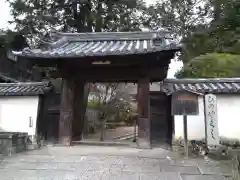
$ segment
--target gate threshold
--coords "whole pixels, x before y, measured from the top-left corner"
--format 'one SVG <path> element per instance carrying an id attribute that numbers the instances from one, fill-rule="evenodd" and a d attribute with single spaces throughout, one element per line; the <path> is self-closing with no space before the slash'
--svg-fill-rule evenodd
<path id="1" fill-rule="evenodd" d="M 112 141 L 99 141 L 95 140 L 97 141 L 91 140 L 83 140 L 79 141 L 72 141 L 71 145 L 75 146 L 76 145 L 86 145 L 101 146 L 124 146 L 133 147 L 137 147 L 137 144 L 133 142 L 128 142 Z"/>

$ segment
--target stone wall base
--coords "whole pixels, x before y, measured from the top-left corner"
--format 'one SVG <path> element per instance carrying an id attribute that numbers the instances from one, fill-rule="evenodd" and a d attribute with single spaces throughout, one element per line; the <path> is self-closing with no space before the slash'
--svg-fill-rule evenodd
<path id="1" fill-rule="evenodd" d="M 28 135 L 27 133 L 9 132 L 0 132 L 0 154 L 7 156 L 11 156 L 13 154 L 25 151 L 28 149 L 28 145 L 27 138 L 28 140 Z"/>

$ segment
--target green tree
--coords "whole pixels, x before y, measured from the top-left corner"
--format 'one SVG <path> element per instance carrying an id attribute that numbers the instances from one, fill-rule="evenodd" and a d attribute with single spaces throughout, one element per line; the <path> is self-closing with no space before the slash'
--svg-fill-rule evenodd
<path id="1" fill-rule="evenodd" d="M 239 10 L 240 6 L 240 1 L 238 0 L 229 1 L 221 0 L 211 0 L 210 3 L 211 10 L 209 18 L 213 19 L 209 23 L 200 26 L 196 26 L 193 31 L 189 31 L 183 40 L 183 55 L 181 59 L 185 62 L 187 62 L 196 57 L 203 54 L 214 52 L 224 53 L 224 52 L 228 53 L 239 54 L 240 50 L 240 45 L 239 41 L 240 35 L 240 14 Z"/>
<path id="2" fill-rule="evenodd" d="M 185 65 L 180 71 L 176 73 L 176 77 L 179 78 L 214 78 L 239 77 L 240 75 L 240 62 L 239 64 L 240 55 L 236 55 L 224 53 L 212 53 L 210 54 L 202 55 L 195 58 L 191 60 L 187 63 Z"/>
<path id="3" fill-rule="evenodd" d="M 240 75 L 236 70 L 236 68 L 238 69 L 240 62 L 236 58 L 240 51 L 240 41 L 239 43 L 240 35 L 240 1 L 238 0 L 229 1 L 223 0 L 209 0 L 210 8 L 210 15 L 211 21 L 206 24 L 199 25 L 193 28 L 192 31 L 188 31 L 186 35 L 182 40 L 183 48 L 183 52 L 180 58 L 184 62 L 184 67 L 181 71 L 177 73 L 177 77 L 195 77 L 193 78 L 202 77 L 235 77 Z M 219 66 L 210 66 L 211 62 L 217 62 Z M 216 54 L 201 56 L 209 53 L 219 53 L 221 54 Z M 202 72 L 198 71 L 197 68 L 201 68 Z M 202 67 L 205 65 L 202 63 L 206 63 L 206 67 Z M 234 64 L 235 67 L 230 65 Z M 225 61 L 224 58 L 228 58 Z M 204 62 L 200 62 L 201 59 Z M 226 63 L 223 67 L 223 63 Z M 230 53 L 232 55 L 230 58 Z M 197 62 L 193 61 L 197 60 Z"/>
<path id="4" fill-rule="evenodd" d="M 25 37 L 23 37 L 20 33 L 9 30 L 7 31 L 0 31 L 0 46 L 1 48 L 5 48 L 6 52 L 9 49 L 16 50 L 14 51 L 22 50 L 24 48 L 29 46 Z"/>
<path id="5" fill-rule="evenodd" d="M 90 32 L 113 31 L 127 31 L 138 30 L 141 24 L 138 13 L 143 11 L 144 3 L 140 0 L 131 1 L 115 0 L 54 0 L 56 1 L 48 0 L 30 0 L 26 1 L 18 0 L 6 0 L 10 3 L 11 11 L 13 18 L 12 24 L 13 22 L 16 26 L 16 30 L 20 32 L 31 40 L 33 36 L 35 41 L 29 41 L 33 44 L 39 41 L 40 37 L 43 41 L 43 35 L 47 36 L 47 33 L 52 29 L 67 32 Z"/>
<path id="6" fill-rule="evenodd" d="M 209 15 L 207 5 L 207 0 L 168 0 L 166 1 L 158 1 L 157 4 L 149 6 L 142 17 L 144 22 L 146 23 L 146 26 L 150 26 L 151 29 L 158 29 L 162 28 L 170 31 L 173 36 L 179 40 L 186 36 L 187 32 L 197 25 L 200 24 L 204 24 L 205 22 L 206 17 Z"/>
<path id="7" fill-rule="evenodd" d="M 210 7 L 211 3 L 207 0 L 181 0 L 183 1 L 175 0 L 165 0 L 163 1 L 158 1 L 156 5 L 153 5 L 147 8 L 144 15 L 142 17 L 142 21 L 146 23 L 146 26 L 150 26 L 151 29 L 164 29 L 170 31 L 170 35 L 174 38 L 174 40 L 183 44 L 183 52 L 176 54 L 178 55 L 178 59 L 185 62 L 194 57 L 196 57 L 195 54 L 199 54 L 207 52 L 208 49 L 199 48 L 200 41 L 206 42 L 206 33 L 202 33 L 200 30 L 206 31 L 206 27 L 208 26 L 208 22 L 212 12 Z M 195 38 L 194 32 L 200 32 Z M 196 44 L 198 47 L 195 47 Z"/>

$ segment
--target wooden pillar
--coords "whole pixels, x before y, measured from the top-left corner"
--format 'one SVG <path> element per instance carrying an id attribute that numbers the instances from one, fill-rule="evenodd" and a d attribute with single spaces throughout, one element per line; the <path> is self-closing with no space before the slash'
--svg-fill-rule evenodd
<path id="1" fill-rule="evenodd" d="M 188 157 L 188 138 L 187 123 L 187 115 L 183 115 L 184 130 L 184 142 L 185 156 Z"/>
<path id="2" fill-rule="evenodd" d="M 60 113 L 59 126 L 59 142 L 64 145 L 70 145 L 71 143 L 72 130 L 73 112 L 73 92 L 74 84 L 72 79 L 68 78 L 63 78 L 62 90 L 61 95 Z"/>
<path id="3" fill-rule="evenodd" d="M 74 110 L 73 114 L 72 131 L 72 139 L 73 141 L 77 141 L 81 140 L 84 127 L 84 122 L 87 104 L 88 96 L 88 86 L 83 80 L 79 80 L 78 79 L 74 80 Z"/>
<path id="4" fill-rule="evenodd" d="M 171 148 L 172 146 L 172 142 L 175 135 L 173 134 L 175 134 L 174 129 L 175 128 L 174 125 L 175 127 L 174 122 L 174 116 L 172 116 L 171 107 L 172 109 L 171 104 L 171 97 L 169 96 L 167 96 L 167 98 L 165 94 L 166 100 L 166 103 L 167 109 L 166 109 L 168 125 L 168 138 L 167 142 L 170 146 Z"/>
<path id="5" fill-rule="evenodd" d="M 149 107 L 149 78 L 142 78 L 144 79 L 140 79 L 138 83 L 138 120 L 138 140 L 137 142 L 139 147 L 142 148 L 151 148 L 150 137 L 150 126 Z"/>

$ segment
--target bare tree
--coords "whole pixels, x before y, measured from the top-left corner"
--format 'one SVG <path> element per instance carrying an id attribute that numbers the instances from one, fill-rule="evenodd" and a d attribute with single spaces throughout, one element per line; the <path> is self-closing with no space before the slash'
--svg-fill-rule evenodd
<path id="1" fill-rule="evenodd" d="M 106 127 L 107 120 L 112 116 L 119 113 L 121 111 L 125 108 L 130 106 L 129 102 L 131 97 L 129 91 L 131 91 L 131 87 L 126 84 L 108 83 L 104 83 L 106 84 L 95 84 L 95 85 L 100 91 L 98 99 L 99 100 L 100 110 L 100 117 L 99 117 L 101 124 L 101 135 L 100 140 L 103 141 L 104 139 L 104 130 Z"/>

